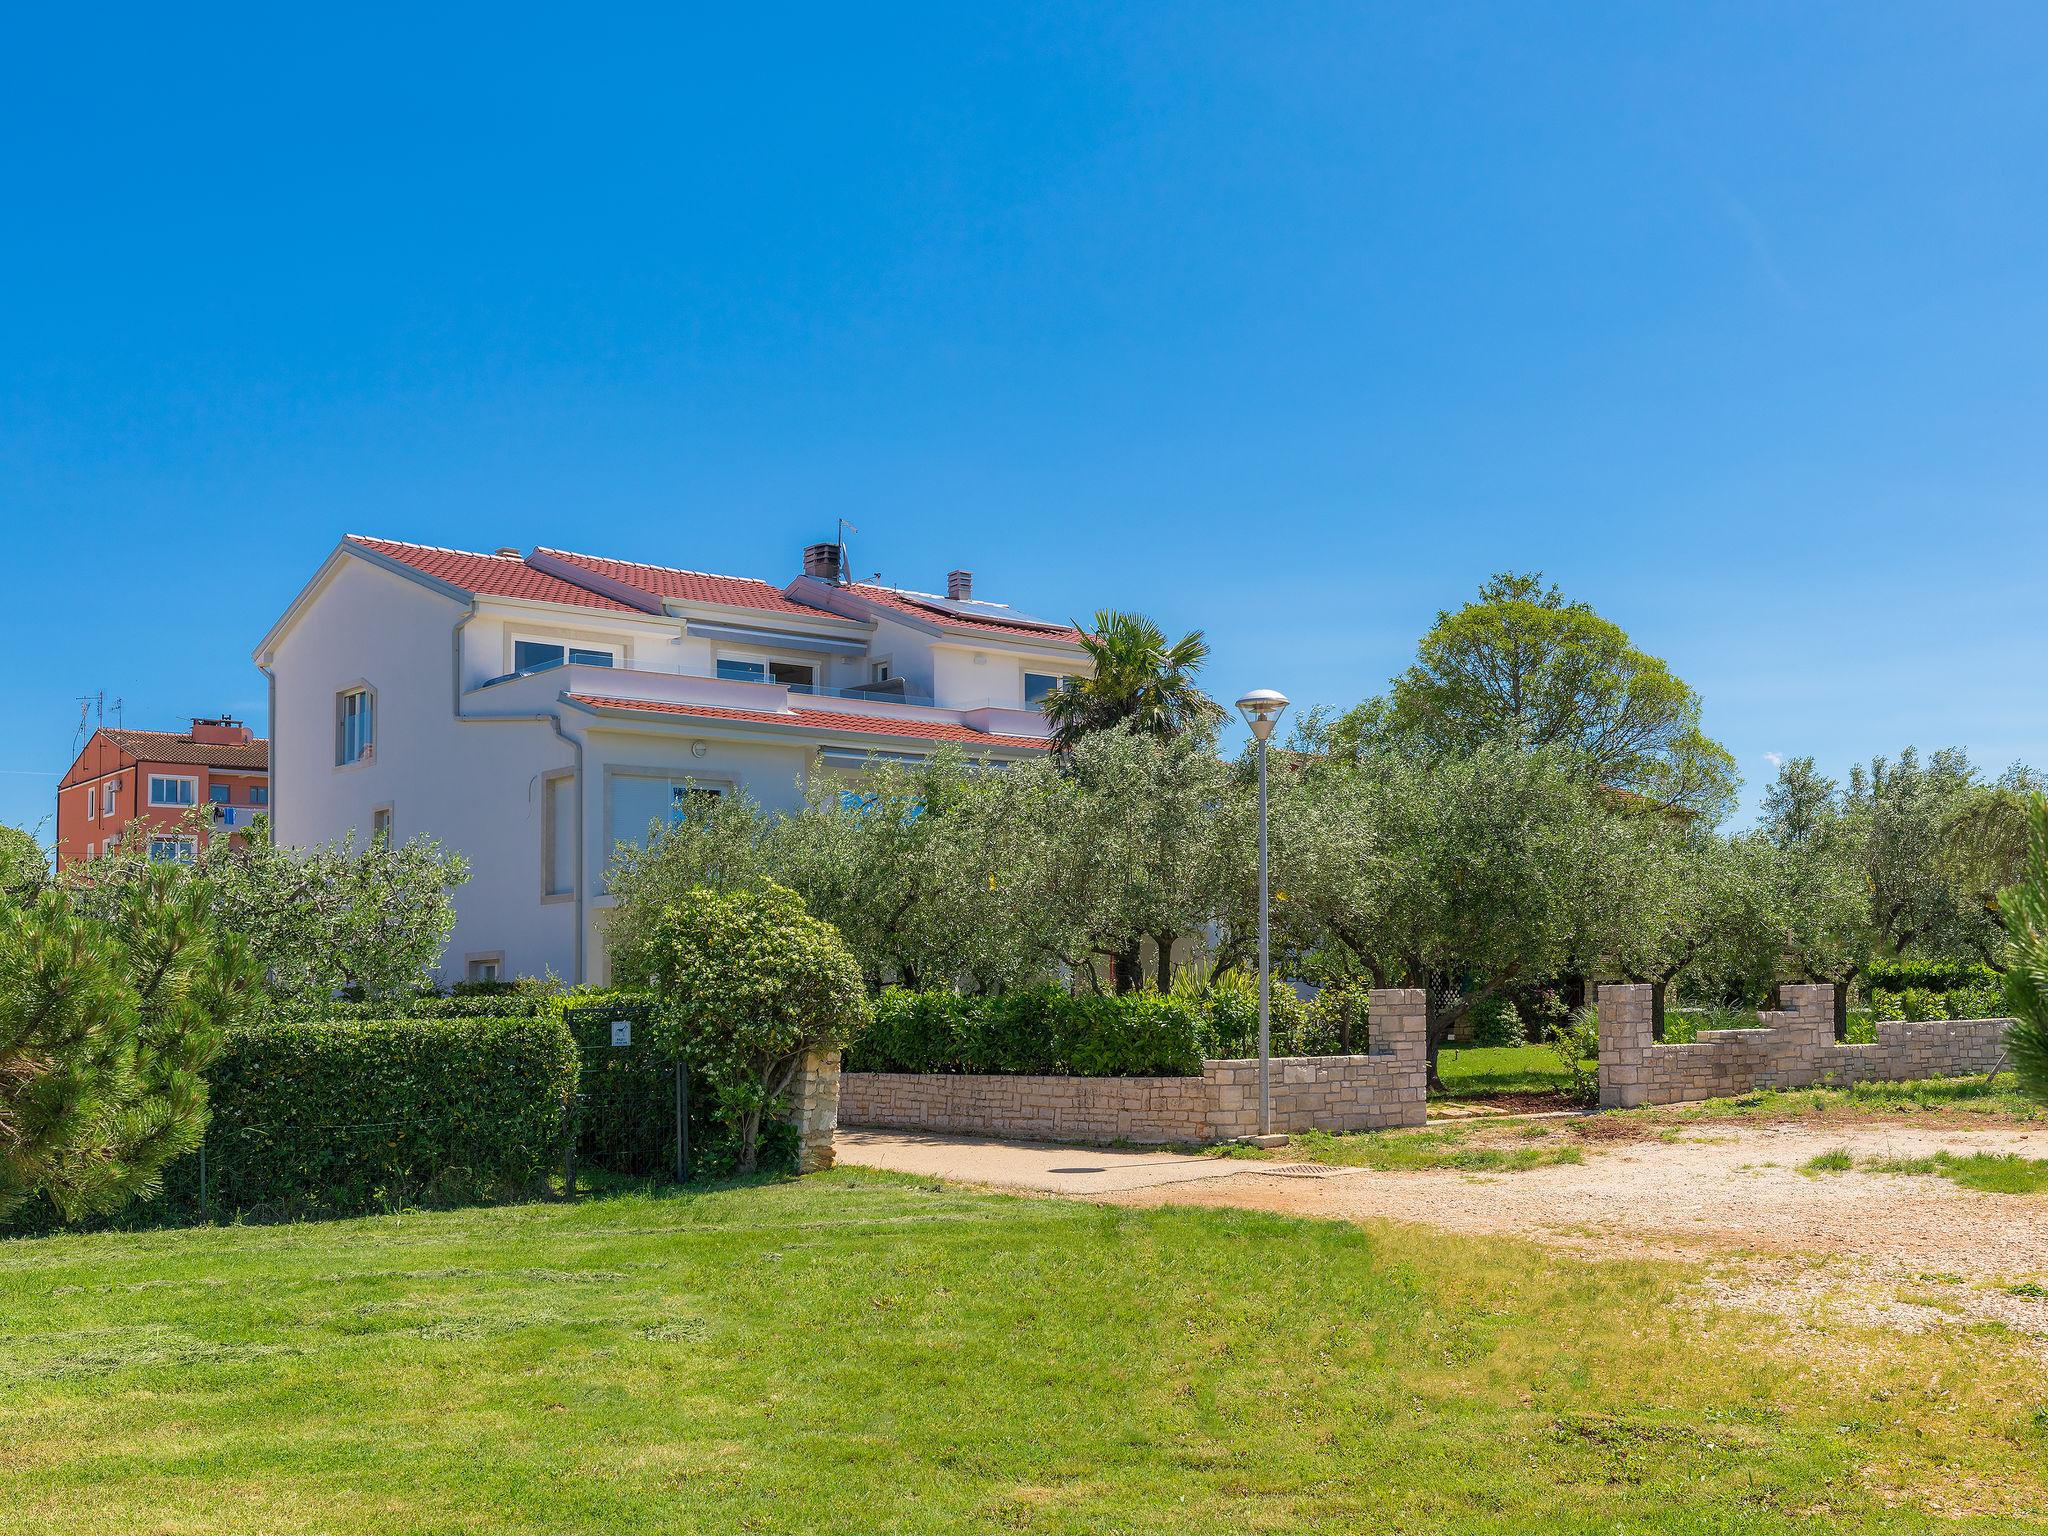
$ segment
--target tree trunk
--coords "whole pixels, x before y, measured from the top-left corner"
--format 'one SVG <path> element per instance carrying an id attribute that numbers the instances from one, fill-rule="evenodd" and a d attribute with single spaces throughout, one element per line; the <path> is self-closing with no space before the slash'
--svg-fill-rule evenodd
<path id="1" fill-rule="evenodd" d="M 1172 933 L 1156 934 L 1151 936 L 1157 950 L 1156 965 L 1156 988 L 1162 995 L 1172 990 L 1172 950 L 1177 935 Z"/>
<path id="2" fill-rule="evenodd" d="M 749 1109 L 743 1116 L 740 1125 L 740 1145 L 737 1157 L 737 1172 L 748 1175 L 757 1169 L 760 1109 Z"/>
<path id="3" fill-rule="evenodd" d="M 1652 980 L 1652 1001 L 1651 1020 L 1653 1041 L 1661 1043 L 1665 1038 L 1668 977 L 1661 977 Z"/>
<path id="4" fill-rule="evenodd" d="M 1137 991 L 1142 984 L 1142 968 L 1139 942 L 1134 940 L 1113 952 L 1113 978 L 1114 990 L 1121 995 Z"/>
<path id="5" fill-rule="evenodd" d="M 1833 984 L 1833 1036 L 1838 1043 L 1846 1043 L 1848 1034 L 1848 1000 L 1850 988 L 1859 967 L 1851 970 Z"/>

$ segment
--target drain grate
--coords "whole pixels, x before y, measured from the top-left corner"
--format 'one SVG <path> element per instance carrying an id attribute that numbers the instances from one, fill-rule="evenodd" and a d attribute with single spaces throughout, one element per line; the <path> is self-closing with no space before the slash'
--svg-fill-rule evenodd
<path id="1" fill-rule="evenodd" d="M 1345 1176 L 1360 1170 L 1311 1163 L 1285 1163 L 1260 1168 L 1255 1171 L 1263 1176 L 1294 1178 L 1321 1179 Z"/>

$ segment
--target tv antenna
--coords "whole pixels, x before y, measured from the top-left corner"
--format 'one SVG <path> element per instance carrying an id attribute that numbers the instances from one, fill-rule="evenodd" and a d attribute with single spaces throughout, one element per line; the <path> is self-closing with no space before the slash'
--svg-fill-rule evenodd
<path id="1" fill-rule="evenodd" d="M 846 536 L 849 532 L 857 533 L 861 530 L 841 516 L 837 519 L 838 533 L 839 567 L 842 582 L 851 581 L 850 573 L 851 569 Z"/>

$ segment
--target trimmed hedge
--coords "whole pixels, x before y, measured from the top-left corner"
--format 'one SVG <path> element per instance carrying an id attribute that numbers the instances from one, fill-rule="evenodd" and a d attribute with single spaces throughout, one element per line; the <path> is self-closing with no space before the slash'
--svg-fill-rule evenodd
<path id="1" fill-rule="evenodd" d="M 335 999 L 306 1004 L 272 1003 L 269 1018 L 275 1022 L 310 1022 L 340 1020 L 535 1018 L 553 1017 L 564 997 L 527 990 L 500 994 L 444 996 L 430 993 L 384 1000 L 357 1000 Z"/>
<path id="2" fill-rule="evenodd" d="M 619 991 L 569 993 L 547 1000 L 572 1039 L 581 1064 L 577 1095 L 577 1156 L 590 1166 L 636 1178 L 672 1176 L 675 1146 L 675 1061 L 651 1046 L 655 999 L 648 993 Z M 702 1074 L 692 1074 L 689 1091 L 689 1171 L 692 1178 L 721 1176 L 734 1170 L 738 1150 L 736 1136 L 718 1119 L 716 1098 Z M 796 1128 L 778 1121 L 762 1125 L 759 1158 L 762 1168 L 794 1169 L 798 1147 Z M 630 1025 L 630 1044 L 612 1045 L 614 1021 Z"/>
<path id="3" fill-rule="evenodd" d="M 1203 1022 L 1197 1010 L 1180 999 L 1149 992 L 1117 996 L 1075 996 L 1047 987 L 989 996 L 965 997 L 950 992 L 886 989 L 876 1001 L 874 1023 L 847 1055 L 846 1070 L 877 1072 L 1025 1074 L 1087 1076 L 1199 1076 L 1204 1058 Z"/>
<path id="4" fill-rule="evenodd" d="M 1920 990 L 1942 993 L 1981 987 L 1998 988 L 2002 986 L 2002 975 L 1984 963 L 1949 960 L 1938 961 L 1898 961 L 1875 964 L 1861 972 L 1859 980 L 1867 995 L 1883 990 L 1892 993 Z"/>
<path id="5" fill-rule="evenodd" d="M 222 1055 L 207 1072 L 211 1122 L 205 1139 L 207 1214 L 271 1219 L 347 1215 L 418 1204 L 460 1204 L 519 1197 L 544 1191 L 562 1156 L 565 1124 L 578 1073 L 575 1047 L 560 1019 L 427 1019 L 272 1022 L 230 1030 Z M 165 1203 L 186 1208 L 199 1206 L 197 1157 L 182 1160 L 166 1183 Z"/>

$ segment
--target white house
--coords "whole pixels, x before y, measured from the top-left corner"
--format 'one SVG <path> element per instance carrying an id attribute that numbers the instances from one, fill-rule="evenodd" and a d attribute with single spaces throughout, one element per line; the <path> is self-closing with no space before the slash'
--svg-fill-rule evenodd
<path id="1" fill-rule="evenodd" d="M 686 815 L 692 794 L 744 790 L 772 810 L 796 807 L 817 774 L 854 779 L 872 754 L 914 758 L 950 742 L 975 757 L 1004 762 L 1044 752 L 1048 730 L 1038 703 L 1061 679 L 1088 671 L 1076 630 L 973 598 L 970 572 L 951 572 L 945 597 L 843 580 L 837 545 L 809 546 L 802 575 L 784 585 L 542 549 L 479 554 L 350 535 L 339 544 L 254 653 L 269 681 L 276 836 L 294 846 L 358 836 L 428 834 L 470 859 L 472 879 L 455 894 L 458 914 L 441 981 L 552 973 L 568 981 L 605 981 L 603 878 L 616 841 L 644 842 L 650 827 Z"/>

